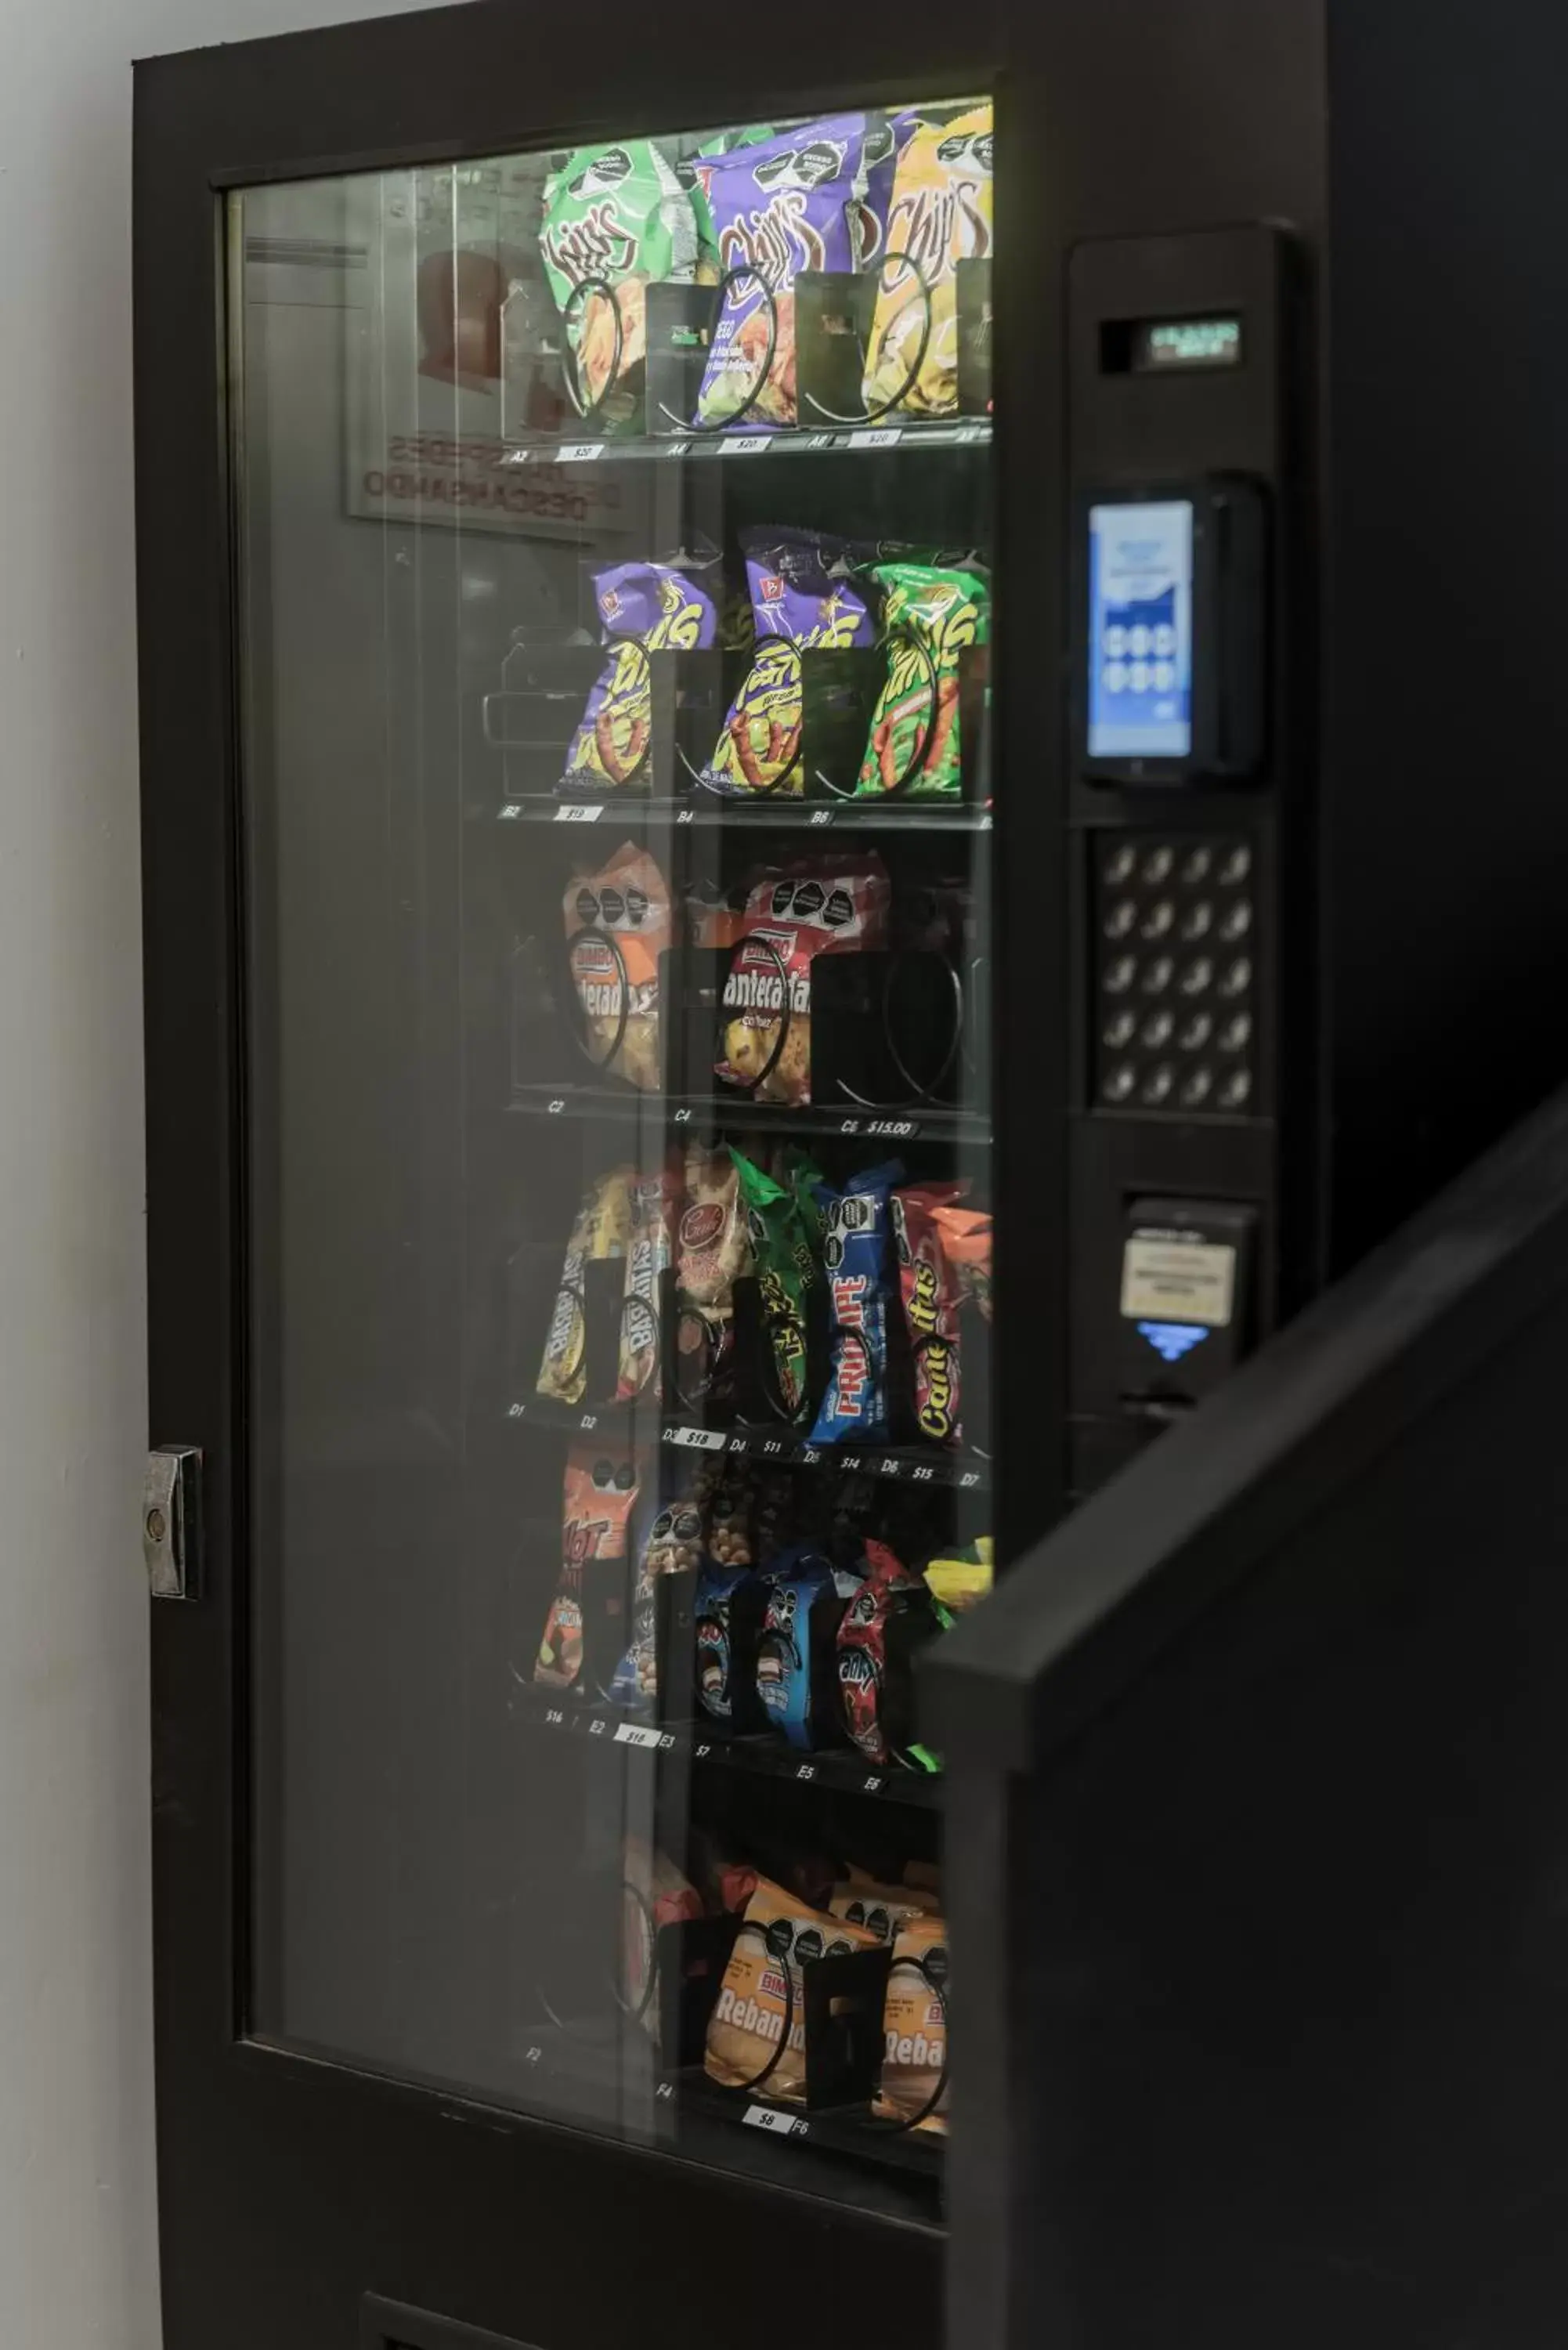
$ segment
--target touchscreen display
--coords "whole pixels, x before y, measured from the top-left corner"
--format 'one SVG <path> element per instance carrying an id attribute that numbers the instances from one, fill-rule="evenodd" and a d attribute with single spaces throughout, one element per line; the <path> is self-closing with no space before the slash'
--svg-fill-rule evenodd
<path id="1" fill-rule="evenodd" d="M 1192 639 L 1194 507 L 1189 501 L 1097 504 L 1090 509 L 1090 584 L 1088 755 L 1096 759 L 1188 759 L 1192 754 Z"/>

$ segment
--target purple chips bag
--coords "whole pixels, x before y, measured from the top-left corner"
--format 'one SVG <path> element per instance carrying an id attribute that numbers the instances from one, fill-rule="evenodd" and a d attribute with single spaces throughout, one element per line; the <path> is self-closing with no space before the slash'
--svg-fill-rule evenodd
<path id="1" fill-rule="evenodd" d="M 861 257 L 862 208 L 867 191 L 867 116 L 854 112 L 803 126 L 760 145 L 699 161 L 697 169 L 712 216 L 722 272 L 755 271 L 727 282 L 699 398 L 697 423 L 710 427 L 731 424 L 741 430 L 793 425 L 796 420 L 794 281 L 800 271 L 854 271 Z"/>
<path id="2" fill-rule="evenodd" d="M 566 758 L 566 785 L 597 790 L 635 782 L 648 749 L 652 721 L 652 681 L 647 650 L 704 649 L 714 643 L 718 619 L 712 600 L 682 570 L 643 561 L 613 567 L 595 574 L 596 600 L 607 640 L 621 639 L 597 679 Z"/>
<path id="3" fill-rule="evenodd" d="M 874 645 L 877 633 L 863 585 L 853 576 L 843 544 L 818 534 L 766 527 L 741 533 L 754 620 L 757 650 L 701 779 L 711 788 L 732 795 L 761 790 L 798 795 L 805 786 L 799 759 L 804 705 L 801 648 L 840 650 Z"/>

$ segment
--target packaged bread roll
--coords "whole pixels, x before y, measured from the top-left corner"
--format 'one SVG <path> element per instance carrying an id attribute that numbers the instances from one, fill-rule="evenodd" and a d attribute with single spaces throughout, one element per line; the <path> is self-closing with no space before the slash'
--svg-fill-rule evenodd
<path id="1" fill-rule="evenodd" d="M 769 1880 L 762 1878 L 750 1897 L 709 2026 L 705 2064 L 710 2077 L 733 2089 L 756 2085 L 758 2094 L 781 2102 L 802 2103 L 805 2091 L 805 1969 L 818 1958 L 877 1947 L 876 1935 L 813 1908 Z"/>
<path id="2" fill-rule="evenodd" d="M 884 2010 L 884 2057 L 875 2111 L 878 2116 L 945 2137 L 947 2130 L 947 2043 L 948 1929 L 940 1916 L 928 1915 L 908 1919 L 896 1937 Z"/>

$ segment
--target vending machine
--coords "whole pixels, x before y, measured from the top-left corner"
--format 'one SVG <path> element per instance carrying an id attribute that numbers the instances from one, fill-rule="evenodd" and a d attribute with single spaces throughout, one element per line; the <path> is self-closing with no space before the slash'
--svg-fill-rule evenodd
<path id="1" fill-rule="evenodd" d="M 1460 36 L 1424 16 L 1421 57 L 1315 0 L 1153 0 L 661 26 L 617 0 L 591 20 L 482 4 L 156 61 L 138 70 L 136 259 L 152 1415 L 143 1534 L 153 1595 L 161 2201 L 169 2350 L 653 2350 L 799 2324 L 823 2346 L 967 2340 L 943 2314 L 950 2106 L 961 2124 L 966 2042 L 999 2080 L 1015 2017 L 966 2005 L 965 1982 L 1016 1985 L 971 1902 L 950 1966 L 949 1889 L 991 1834 L 971 1788 L 956 1854 L 929 1659 L 1033 1545 L 1147 1451 L 1546 1081 L 1540 1022 L 1564 824 L 1538 775 L 1551 691 L 1518 627 L 1551 593 L 1551 545 L 1529 512 L 1551 377 L 1512 204 L 1452 183 L 1448 80 Z M 1013 2193 L 1002 2137 L 968 2167 L 969 2199 Z M 1467 339 L 1466 287 L 1508 334 Z"/>

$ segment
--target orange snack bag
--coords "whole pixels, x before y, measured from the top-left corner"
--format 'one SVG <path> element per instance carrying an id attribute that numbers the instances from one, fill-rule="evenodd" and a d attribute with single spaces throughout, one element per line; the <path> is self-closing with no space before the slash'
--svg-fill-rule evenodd
<path id="1" fill-rule="evenodd" d="M 875 2111 L 881 2118 L 911 2123 L 919 2129 L 946 2136 L 948 2094 L 943 2077 L 947 2063 L 948 1929 L 940 1916 L 928 1915 L 909 1919 L 897 1932 L 884 2011 L 885 2053 Z"/>
<path id="2" fill-rule="evenodd" d="M 603 868 L 570 879 L 562 900 L 572 980 L 586 1014 L 591 1056 L 607 1073 L 623 1076 L 643 1092 L 657 1091 L 659 1086 L 659 957 L 672 942 L 670 891 L 659 866 L 648 853 L 627 841 Z"/>
<path id="3" fill-rule="evenodd" d="M 802 2103 L 805 2089 L 805 1967 L 819 1957 L 877 1947 L 877 1936 L 818 1911 L 763 1877 L 750 1897 L 709 2026 L 704 2066 L 711 2078 L 737 2089 L 755 2085 L 759 2095 L 780 2102 Z M 782 2047 L 777 2062 L 764 2080 L 760 2078 Z"/>

